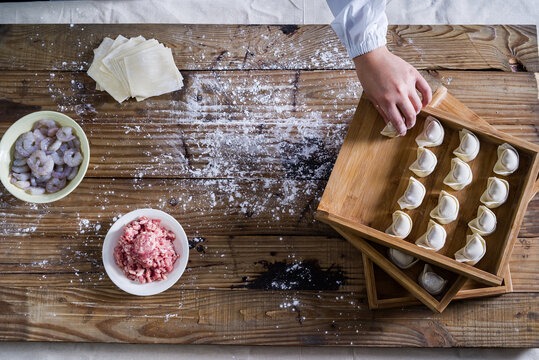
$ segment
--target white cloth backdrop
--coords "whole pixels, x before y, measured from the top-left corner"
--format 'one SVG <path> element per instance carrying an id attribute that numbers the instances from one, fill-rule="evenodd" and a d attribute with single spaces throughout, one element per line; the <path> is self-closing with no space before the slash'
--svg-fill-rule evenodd
<path id="1" fill-rule="evenodd" d="M 0 3 L 0 23 L 217 23 L 240 24 L 328 24 L 333 18 L 324 0 L 145 0 L 124 0 L 120 1 L 66 1 L 15 3 Z M 108 344 L 0 343 L 0 359 L 102 359 L 113 358 L 118 360 L 155 358 L 160 359 L 278 359 L 282 360 L 295 359 L 387 359 L 404 360 L 435 359 L 439 360 L 452 359 L 500 359 L 539 360 L 539 350 L 439 349 L 373 349 L 339 348 L 279 347 L 184 345 L 130 345 Z M 387 11 L 390 24 L 535 24 L 539 26 L 539 0 L 388 0 Z"/>

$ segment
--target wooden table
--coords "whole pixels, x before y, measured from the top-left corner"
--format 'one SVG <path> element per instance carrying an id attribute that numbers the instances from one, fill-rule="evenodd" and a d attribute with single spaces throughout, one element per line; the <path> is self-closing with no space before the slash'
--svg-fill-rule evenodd
<path id="1" fill-rule="evenodd" d="M 1 340 L 294 345 L 419 346 L 539 346 L 539 199 L 530 203 L 511 262 L 515 293 L 486 299 L 453 302 L 443 314 L 434 314 L 422 306 L 384 311 L 368 311 L 361 254 L 329 228 L 312 218 L 361 93 L 353 67 L 337 37 L 328 26 L 71 25 L 10 25 L 0 27 L 0 135 L 22 115 L 39 110 L 56 110 L 71 116 L 83 126 L 90 140 L 92 155 L 87 177 L 69 197 L 48 205 L 25 204 L 0 188 L 0 336 Z M 434 89 L 442 83 L 460 100 L 499 129 L 539 144 L 538 97 L 536 78 L 539 66 L 535 26 L 390 26 L 388 33 L 389 49 L 421 70 Z M 192 246 L 188 268 L 178 283 L 165 293 L 147 298 L 130 296 L 117 289 L 106 276 L 101 260 L 101 246 L 108 228 L 120 215 L 145 206 L 162 209 L 183 223 Z M 180 91 L 139 103 L 131 101 L 119 106 L 110 96 L 94 90 L 96 84 L 84 73 L 101 39 L 117 35 L 154 37 L 171 48 L 187 85 Z"/>

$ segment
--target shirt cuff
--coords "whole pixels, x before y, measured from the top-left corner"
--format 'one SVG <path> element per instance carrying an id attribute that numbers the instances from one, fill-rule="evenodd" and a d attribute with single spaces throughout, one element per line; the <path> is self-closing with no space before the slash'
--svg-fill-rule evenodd
<path id="1" fill-rule="evenodd" d="M 387 23 L 387 17 L 385 14 L 385 2 L 377 0 L 373 1 L 356 1 L 351 2 L 345 7 L 341 11 L 335 18 L 331 25 L 341 41 L 347 49 L 348 55 L 352 58 L 362 55 L 386 44 Z"/>

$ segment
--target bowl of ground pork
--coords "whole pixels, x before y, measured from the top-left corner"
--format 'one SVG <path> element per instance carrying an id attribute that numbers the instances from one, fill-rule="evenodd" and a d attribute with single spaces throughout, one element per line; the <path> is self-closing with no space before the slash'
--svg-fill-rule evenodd
<path id="1" fill-rule="evenodd" d="M 189 249 L 187 237 L 181 225 L 170 215 L 162 211 L 154 209 L 139 209 L 124 215 L 113 224 L 107 234 L 103 246 L 103 261 L 107 274 L 114 284 L 126 292 L 134 295 L 143 296 L 155 295 L 168 289 L 177 282 L 185 270 L 188 260 Z"/>

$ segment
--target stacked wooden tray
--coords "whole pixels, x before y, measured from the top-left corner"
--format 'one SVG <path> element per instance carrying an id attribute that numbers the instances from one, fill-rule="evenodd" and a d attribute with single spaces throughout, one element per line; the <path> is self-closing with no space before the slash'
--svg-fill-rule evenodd
<path id="1" fill-rule="evenodd" d="M 410 294 L 434 311 L 441 312 L 454 298 L 473 297 L 504 293 L 511 290 L 508 262 L 528 203 L 539 188 L 537 177 L 539 170 L 539 147 L 496 130 L 448 93 L 442 86 L 433 96 L 433 102 L 418 115 L 418 123 L 406 136 L 389 139 L 379 134 L 385 124 L 372 104 L 366 98 L 362 97 L 319 205 L 316 217 L 332 226 L 343 236 L 367 256 L 365 266 L 370 307 L 402 306 L 413 303 Z M 474 266 L 458 262 L 454 258 L 454 253 L 465 245 L 467 235 L 471 233 L 466 224 L 474 218 L 489 177 L 494 176 L 493 167 L 497 160 L 497 147 L 507 142 L 518 150 L 521 164 L 516 172 L 503 178 L 509 182 L 510 189 L 507 201 L 501 206 L 493 210 L 498 220 L 496 231 L 485 238 L 487 245 L 486 255 Z M 459 132 L 462 128 L 472 131 L 480 141 L 481 149 L 477 157 L 469 163 L 473 173 L 473 182 L 458 192 L 449 191 L 459 199 L 460 209 L 457 220 L 444 226 L 447 233 L 446 245 L 437 252 L 419 247 L 413 242 L 426 231 L 430 212 L 436 206 L 441 190 L 448 190 L 442 181 L 450 169 L 453 151 L 460 143 Z M 445 129 L 444 141 L 440 146 L 429 149 L 435 153 L 438 163 L 433 173 L 426 177 L 417 179 L 426 187 L 426 195 L 421 206 L 413 210 L 406 210 L 414 224 L 410 235 L 403 240 L 389 235 L 383 231 L 392 223 L 391 214 L 398 209 L 397 200 L 405 191 L 410 176 L 415 176 L 407 167 L 416 159 L 416 136 L 422 131 L 424 119 L 430 115 L 438 119 Z M 436 296 L 432 296 L 418 284 L 417 279 L 425 263 L 430 264 L 434 270 L 448 281 L 444 291 Z M 398 268 L 387 257 L 388 246 L 420 259 L 417 264 L 405 270 Z M 393 293 L 382 285 L 387 282 L 373 266 L 383 270 L 404 288 Z"/>

